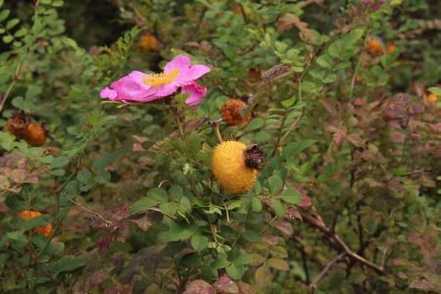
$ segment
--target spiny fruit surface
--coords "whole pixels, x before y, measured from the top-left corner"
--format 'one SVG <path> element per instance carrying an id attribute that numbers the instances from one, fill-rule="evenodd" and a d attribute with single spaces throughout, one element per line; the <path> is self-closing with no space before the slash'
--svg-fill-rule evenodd
<path id="1" fill-rule="evenodd" d="M 247 114 L 242 114 L 241 112 L 245 110 L 247 108 L 247 104 L 241 100 L 237 99 L 230 99 L 225 102 L 221 109 L 222 118 L 227 124 L 232 126 L 241 125 L 248 123 L 251 119 L 251 115 L 249 113 Z"/>
<path id="2" fill-rule="evenodd" d="M 25 140 L 31 145 L 34 146 L 40 146 L 44 144 L 46 140 L 46 132 L 42 125 L 39 123 L 37 123 L 33 122 L 35 123 L 30 123 L 28 124 L 24 133 Z"/>
<path id="3" fill-rule="evenodd" d="M 23 210 L 25 211 L 21 211 L 18 215 L 21 219 L 26 220 L 30 220 L 34 218 L 38 217 L 42 215 L 40 212 L 36 211 L 28 210 Z M 48 224 L 44 226 L 37 227 L 34 229 L 36 232 L 47 237 L 49 237 L 51 236 L 53 231 L 53 227 L 52 224 Z"/>
<path id="4" fill-rule="evenodd" d="M 246 166 L 245 159 L 245 151 L 248 149 L 246 145 L 237 141 L 225 141 L 216 146 L 212 155 L 212 171 L 218 183 L 226 193 L 237 194 L 247 192 L 254 186 L 258 172 L 257 170 Z"/>

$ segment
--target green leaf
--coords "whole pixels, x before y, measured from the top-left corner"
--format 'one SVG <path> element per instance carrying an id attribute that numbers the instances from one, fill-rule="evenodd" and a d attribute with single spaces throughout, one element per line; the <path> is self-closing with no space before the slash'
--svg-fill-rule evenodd
<path id="1" fill-rule="evenodd" d="M 77 179 L 79 184 L 80 191 L 84 192 L 88 191 L 94 186 L 94 182 L 92 173 L 87 169 L 83 168 L 77 175 Z"/>
<path id="2" fill-rule="evenodd" d="M 240 265 L 233 263 L 226 267 L 227 274 L 233 279 L 238 280 L 240 280 L 241 279 L 247 268 L 247 267 L 243 265 Z"/>
<path id="3" fill-rule="evenodd" d="M 269 187 L 272 194 L 276 194 L 282 189 L 283 185 L 283 181 L 281 177 L 277 174 L 273 174 L 268 180 Z"/>
<path id="4" fill-rule="evenodd" d="M 147 211 L 149 209 L 159 204 L 159 201 L 156 199 L 148 197 L 145 197 L 140 199 L 130 206 L 129 211 L 131 215 L 132 215 Z"/>
<path id="5" fill-rule="evenodd" d="M 54 0 L 53 5 L 52 3 L 53 7 L 62 7 L 64 3 L 62 0 Z"/>
<path id="6" fill-rule="evenodd" d="M 290 98 L 285 100 L 281 101 L 281 105 L 285 108 L 287 109 L 291 107 L 295 104 L 296 100 L 296 97 L 294 96 Z"/>
<path id="7" fill-rule="evenodd" d="M 201 251 L 207 248 L 208 248 L 209 239 L 206 237 L 200 234 L 194 234 L 191 239 L 191 244 L 193 248 L 197 251 Z"/>
<path id="8" fill-rule="evenodd" d="M 251 121 L 248 125 L 246 129 L 246 131 L 253 131 L 262 128 L 264 125 L 264 120 L 261 118 L 255 118 L 255 119 Z"/>
<path id="9" fill-rule="evenodd" d="M 251 203 L 251 207 L 254 212 L 261 212 L 263 207 L 260 199 L 255 197 L 253 199 L 252 197 Z"/>
<path id="10" fill-rule="evenodd" d="M 10 13 L 10 11 L 11 10 L 5 9 L 1 11 L 0 14 L 0 22 L 4 22 L 2 21 L 6 20 Z"/>
<path id="11" fill-rule="evenodd" d="M 4 35 L 2 39 L 5 44 L 7 44 L 11 43 L 14 39 L 15 38 L 11 35 L 6 35 L 5 37 Z"/>
<path id="12" fill-rule="evenodd" d="M 180 208 L 182 212 L 186 213 L 190 213 L 192 209 L 192 205 L 190 200 L 186 197 L 185 196 L 181 198 L 179 202 L 179 208 Z"/>
<path id="13" fill-rule="evenodd" d="M 25 36 L 28 32 L 26 28 L 22 28 L 20 29 L 17 31 L 16 31 L 14 35 L 19 38 Z"/>
<path id="14" fill-rule="evenodd" d="M 328 69 L 332 68 L 333 64 L 333 60 L 331 56 L 327 54 L 324 54 L 319 57 L 318 57 L 316 61 L 318 65 L 319 65 L 324 68 Z"/>
<path id="15" fill-rule="evenodd" d="M 168 216 L 173 217 L 176 215 L 178 208 L 178 204 L 174 202 L 166 202 L 160 204 L 159 208 L 163 214 L 167 215 Z"/>
<path id="16" fill-rule="evenodd" d="M 308 140 L 301 140 L 291 143 L 288 144 L 283 150 L 283 156 L 287 159 L 292 159 L 308 148 L 313 145 L 316 141 L 311 139 L 306 139 Z"/>
<path id="17" fill-rule="evenodd" d="M 52 273 L 55 277 L 56 276 L 61 273 L 66 272 L 70 272 L 80 268 L 86 265 L 86 259 L 83 257 L 71 256 L 67 255 L 62 257 L 58 260 L 49 264 L 48 265 L 48 271 Z"/>
<path id="18" fill-rule="evenodd" d="M 28 242 L 27 238 L 22 231 L 12 231 L 14 232 L 9 232 L 5 234 L 5 239 L 11 242 L 12 247 L 16 249 L 21 249 L 25 247 Z"/>
<path id="19" fill-rule="evenodd" d="M 48 223 L 49 218 L 47 215 L 43 215 L 39 217 L 38 217 L 28 220 L 23 220 L 21 223 L 19 228 L 25 231 L 30 230 L 36 227 L 41 226 L 42 226 Z"/>
<path id="20" fill-rule="evenodd" d="M 289 270 L 289 266 L 287 262 L 283 259 L 277 258 L 270 258 L 267 262 L 268 265 L 273 268 L 280 271 L 287 271 Z"/>
<path id="21" fill-rule="evenodd" d="M 164 241 L 172 242 L 173 241 L 180 241 L 187 240 L 192 237 L 195 232 L 197 231 L 197 227 L 193 226 L 183 225 L 172 222 L 171 222 L 169 226 L 169 230 L 165 232 L 163 232 L 159 234 L 159 238 Z"/>
<path id="22" fill-rule="evenodd" d="M 6 24 L 6 29 L 9 30 L 13 28 L 19 23 L 19 19 L 15 18 L 14 19 L 10 19 Z"/>
<path id="23" fill-rule="evenodd" d="M 273 208 L 275 213 L 278 217 L 282 217 L 285 213 L 286 209 L 282 202 L 277 199 L 272 199 L 271 201 L 272 205 L 272 209 Z"/>
<path id="24" fill-rule="evenodd" d="M 0 146 L 7 151 L 9 151 L 13 149 L 15 145 L 15 138 L 12 134 L 0 131 Z"/>
<path id="25" fill-rule="evenodd" d="M 283 192 L 281 196 L 283 201 L 287 202 L 287 203 L 295 205 L 299 203 L 300 201 L 300 194 L 295 190 L 291 188 L 288 188 Z"/>
<path id="26" fill-rule="evenodd" d="M 430 87 L 428 90 L 432 93 L 436 95 L 441 97 L 441 88 L 439 87 Z"/>

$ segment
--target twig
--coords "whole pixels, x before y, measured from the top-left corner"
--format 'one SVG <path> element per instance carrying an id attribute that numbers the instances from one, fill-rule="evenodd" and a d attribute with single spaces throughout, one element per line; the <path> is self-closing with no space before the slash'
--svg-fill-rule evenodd
<path id="1" fill-rule="evenodd" d="M 305 276 L 305 281 L 308 285 L 310 282 L 310 278 L 309 269 L 307 261 L 307 256 L 305 250 L 300 246 L 299 246 L 302 259 L 302 264 Z"/>
<path id="2" fill-rule="evenodd" d="M 373 270 L 379 274 L 385 274 L 384 268 L 377 265 L 369 261 L 363 257 L 352 251 L 348 245 L 342 240 L 340 236 L 339 236 L 329 228 L 319 219 L 312 216 L 306 211 L 299 210 L 305 223 L 321 231 L 328 240 L 337 246 L 337 249 L 342 250 L 348 257 L 354 261 L 359 263 Z"/>
<path id="3" fill-rule="evenodd" d="M 314 279 L 312 283 L 309 286 L 313 293 L 316 290 L 320 282 L 332 268 L 334 265 L 346 256 L 346 252 L 343 252 L 330 261 Z"/>
<path id="4" fill-rule="evenodd" d="M 11 83 L 10 84 L 5 93 L 1 98 L 0 105 L 0 113 L 1 113 L 8 98 L 13 89 L 14 88 L 21 70 L 22 65 L 23 64 L 19 63 L 16 68 L 16 70 Z"/>
<path id="5" fill-rule="evenodd" d="M 112 222 L 108 220 L 103 216 L 97 212 L 83 205 L 82 204 L 71 199 L 70 202 L 71 202 L 78 207 L 83 210 L 90 214 L 91 214 L 98 217 L 99 218 L 107 225 L 109 226 L 113 226 L 113 222 Z"/>
<path id="6" fill-rule="evenodd" d="M 219 122 L 215 121 L 214 121 L 211 123 L 214 130 L 217 138 L 220 144 L 221 143 L 223 142 L 223 139 L 221 135 L 219 126 Z"/>

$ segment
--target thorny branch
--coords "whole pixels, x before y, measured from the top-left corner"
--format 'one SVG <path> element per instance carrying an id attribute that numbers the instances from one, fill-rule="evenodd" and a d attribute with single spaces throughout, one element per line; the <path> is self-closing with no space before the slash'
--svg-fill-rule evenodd
<path id="1" fill-rule="evenodd" d="M 383 266 L 379 266 L 375 264 L 356 253 L 343 241 L 341 237 L 334 232 L 324 223 L 319 215 L 314 216 L 307 211 L 299 209 L 303 222 L 320 231 L 329 242 L 334 245 L 336 249 L 348 256 L 351 260 L 369 268 L 373 270 L 379 274 L 385 274 Z"/>

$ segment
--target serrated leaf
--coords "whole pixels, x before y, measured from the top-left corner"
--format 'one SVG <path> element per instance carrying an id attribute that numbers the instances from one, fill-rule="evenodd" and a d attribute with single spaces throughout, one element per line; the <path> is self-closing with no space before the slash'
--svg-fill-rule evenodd
<path id="1" fill-rule="evenodd" d="M 28 32 L 26 28 L 22 28 L 20 29 L 17 31 L 16 31 L 14 35 L 19 38 L 25 36 Z"/>
<path id="2" fill-rule="evenodd" d="M 5 9 L 1 11 L 0 14 L 0 22 L 4 22 L 2 21 L 6 20 L 10 13 L 10 11 L 11 10 Z"/>
<path id="3" fill-rule="evenodd" d="M 251 207 L 254 212 L 261 212 L 263 207 L 260 199 L 258 198 L 253 198 L 251 201 Z"/>
<path id="4" fill-rule="evenodd" d="M 262 128 L 264 124 L 264 120 L 261 118 L 255 118 L 255 119 L 251 121 L 248 125 L 246 129 L 246 131 L 253 131 Z"/>
<path id="5" fill-rule="evenodd" d="M 272 194 L 276 194 L 282 189 L 283 185 L 283 181 L 281 177 L 277 174 L 273 174 L 268 180 L 269 187 L 270 191 Z"/>
<path id="6" fill-rule="evenodd" d="M 185 196 L 181 198 L 179 202 L 179 207 L 184 213 L 188 213 L 191 212 L 192 208 L 192 206 L 191 201 Z"/>
<path id="7" fill-rule="evenodd" d="M 208 248 L 209 239 L 206 237 L 200 234 L 196 234 L 192 236 L 191 240 L 191 244 L 193 248 L 197 251 L 201 251 L 207 248 Z"/>
<path id="8" fill-rule="evenodd" d="M 290 159 L 291 159 L 299 154 L 311 146 L 317 141 L 309 139 L 308 139 L 306 140 L 301 140 L 296 142 L 290 143 L 283 149 L 283 154 L 285 158 Z"/>
<path id="9" fill-rule="evenodd" d="M 241 279 L 246 270 L 246 266 L 242 265 L 238 265 L 238 264 L 233 263 L 226 267 L 227 274 L 232 278 L 237 280 Z"/>
<path id="10" fill-rule="evenodd" d="M 13 149 L 15 145 L 15 138 L 12 134 L 0 131 L 0 146 L 7 151 L 9 151 Z"/>
<path id="11" fill-rule="evenodd" d="M 300 202 L 300 196 L 299 192 L 291 188 L 289 188 L 282 192 L 281 199 L 286 202 L 290 204 L 296 205 L 297 204 Z"/>
<path id="12" fill-rule="evenodd" d="M 159 204 L 159 200 L 148 197 L 145 197 L 140 199 L 131 205 L 129 209 L 130 214 L 132 215 L 147 211 L 149 209 Z"/>
<path id="13" fill-rule="evenodd" d="M 258 293 L 266 293 L 266 289 L 271 285 L 273 278 L 273 276 L 269 268 L 266 264 L 264 264 L 257 269 L 255 273 L 255 284 L 258 289 L 260 292 Z"/>
<path id="14" fill-rule="evenodd" d="M 183 225 L 172 222 L 169 226 L 169 230 L 165 232 L 162 232 L 159 236 L 161 240 L 170 242 L 175 241 L 180 241 L 187 240 L 193 236 L 193 235 L 197 230 L 198 229 L 194 226 Z"/>
<path id="15" fill-rule="evenodd" d="M 19 23 L 19 19 L 15 18 L 14 19 L 10 19 L 6 24 L 6 29 L 9 30 L 13 28 Z"/>
<path id="16" fill-rule="evenodd" d="M 282 217 L 285 214 L 286 210 L 285 206 L 282 203 L 282 202 L 277 199 L 272 199 L 271 201 L 272 205 L 272 209 L 273 208 L 275 213 L 278 217 Z"/>
<path id="17" fill-rule="evenodd" d="M 14 39 L 15 38 L 11 35 L 6 35 L 5 37 L 4 35 L 2 39 L 5 44 L 7 44 L 11 43 Z"/>
<path id="18" fill-rule="evenodd" d="M 82 257 L 72 256 L 63 256 L 58 260 L 49 264 L 48 265 L 48 271 L 55 275 L 56 276 L 61 273 L 66 272 L 70 272 L 80 268 L 86 265 L 86 259 Z"/>
<path id="19" fill-rule="evenodd" d="M 270 258 L 267 262 L 268 265 L 273 268 L 280 271 L 287 271 L 289 270 L 289 266 L 287 262 L 283 259 L 279 258 Z"/>

